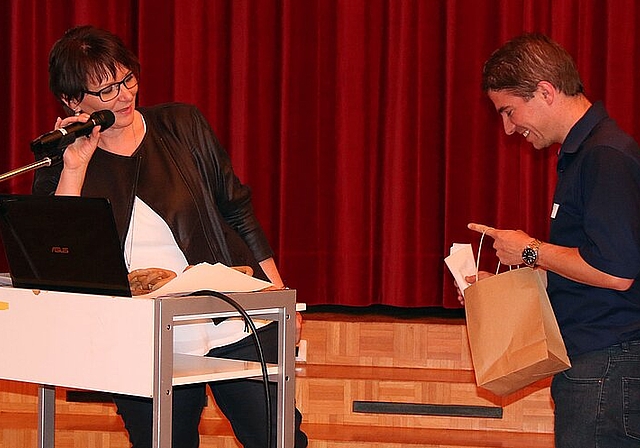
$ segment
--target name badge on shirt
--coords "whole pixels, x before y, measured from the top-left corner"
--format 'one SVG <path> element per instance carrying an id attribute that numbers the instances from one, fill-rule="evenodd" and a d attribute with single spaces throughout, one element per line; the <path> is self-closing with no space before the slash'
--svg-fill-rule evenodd
<path id="1" fill-rule="evenodd" d="M 560 206 L 558 203 L 553 203 L 551 215 L 552 220 L 553 219 L 555 219 Z"/>

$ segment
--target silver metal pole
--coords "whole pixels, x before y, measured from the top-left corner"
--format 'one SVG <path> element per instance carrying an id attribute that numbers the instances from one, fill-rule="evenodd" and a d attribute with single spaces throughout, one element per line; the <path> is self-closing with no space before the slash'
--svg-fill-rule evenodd
<path id="1" fill-rule="evenodd" d="M 38 391 L 38 413 L 39 417 L 38 422 L 38 448 L 54 448 L 55 422 L 55 388 L 50 386 L 40 385 Z"/>
<path id="2" fill-rule="evenodd" d="M 23 173 L 38 169 L 47 166 L 51 166 L 52 162 L 52 158 L 46 157 L 45 158 L 33 163 L 11 171 L 5 173 L 0 175 L 0 182 L 8 179 Z"/>

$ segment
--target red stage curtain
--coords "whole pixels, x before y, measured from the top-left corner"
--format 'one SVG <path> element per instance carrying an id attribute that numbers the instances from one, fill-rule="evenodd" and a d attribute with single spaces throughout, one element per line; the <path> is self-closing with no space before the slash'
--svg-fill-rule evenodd
<path id="1" fill-rule="evenodd" d="M 640 82 L 637 78 L 640 44 L 637 28 L 640 10 L 635 0 L 469 0 L 445 1 L 415 0 L 112 0 L 104 3 L 87 0 L 4 0 L 0 8 L 1 57 L 7 67 L 0 81 L 6 104 L 0 122 L 3 147 L 0 163 L 2 172 L 30 163 L 29 141 L 51 128 L 61 110 L 47 90 L 47 53 L 54 41 L 71 25 L 90 23 L 116 31 L 140 55 L 142 66 L 139 101 L 142 106 L 171 100 L 194 103 L 202 109 L 232 157 L 240 178 L 253 187 L 256 210 L 275 248 L 286 284 L 299 290 L 299 299 L 309 304 L 371 305 L 378 304 L 404 307 L 457 306 L 451 279 L 442 262 L 452 242 L 477 242 L 478 236 L 465 229 L 468 221 L 524 230 L 545 239 L 555 174 L 555 150 L 535 151 L 519 137 L 505 137 L 500 119 L 479 87 L 482 62 L 505 40 L 524 31 L 547 32 L 575 56 L 590 100 L 603 100 L 611 115 L 628 131 L 640 139 Z M 29 175 L 0 183 L 0 192 L 29 192 Z"/>

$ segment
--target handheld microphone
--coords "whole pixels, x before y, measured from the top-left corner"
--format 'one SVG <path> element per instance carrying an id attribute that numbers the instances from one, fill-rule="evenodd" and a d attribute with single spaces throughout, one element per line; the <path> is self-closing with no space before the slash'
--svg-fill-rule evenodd
<path id="1" fill-rule="evenodd" d="M 91 114 L 88 122 L 76 122 L 57 130 L 51 131 L 40 136 L 31 142 L 31 150 L 35 152 L 62 150 L 73 143 L 78 137 L 90 135 L 94 127 L 101 126 L 101 132 L 107 129 L 113 125 L 115 121 L 115 116 L 111 110 L 101 110 Z"/>

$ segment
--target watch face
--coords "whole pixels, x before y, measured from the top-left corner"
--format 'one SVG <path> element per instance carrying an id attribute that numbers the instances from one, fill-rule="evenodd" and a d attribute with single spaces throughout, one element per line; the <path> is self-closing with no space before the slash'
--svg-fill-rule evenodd
<path id="1" fill-rule="evenodd" d="M 530 266 L 534 266 L 536 262 L 537 258 L 537 252 L 533 249 L 529 247 L 527 247 L 523 250 L 522 257 L 523 261 L 526 265 Z"/>

